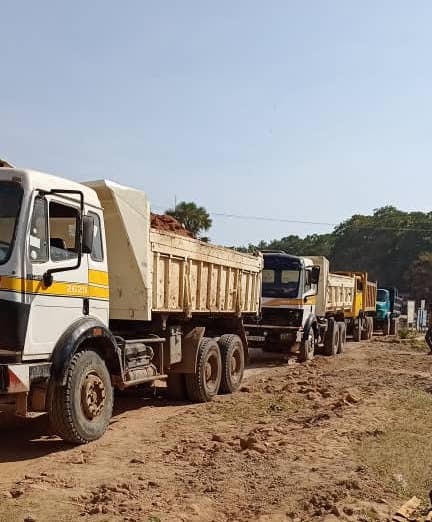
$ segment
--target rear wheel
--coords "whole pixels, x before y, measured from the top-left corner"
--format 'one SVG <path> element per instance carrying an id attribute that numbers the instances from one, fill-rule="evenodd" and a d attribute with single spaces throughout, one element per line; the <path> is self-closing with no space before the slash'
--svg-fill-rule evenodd
<path id="1" fill-rule="evenodd" d="M 302 340 L 300 346 L 299 353 L 298 357 L 300 362 L 305 362 L 313 359 L 314 355 L 315 347 L 315 336 L 313 328 L 310 328 L 307 339 Z"/>
<path id="2" fill-rule="evenodd" d="M 339 332 L 339 340 L 337 352 L 339 354 L 343 353 L 344 351 L 345 346 L 346 342 L 346 326 L 345 322 L 338 322 Z"/>
<path id="3" fill-rule="evenodd" d="M 338 325 L 333 317 L 328 320 L 328 327 L 327 331 L 325 335 L 324 344 L 324 355 L 329 356 L 336 355 L 338 351 L 340 332 Z"/>
<path id="4" fill-rule="evenodd" d="M 185 379 L 187 394 L 189 399 L 194 402 L 209 402 L 218 393 L 221 381 L 222 373 L 222 362 L 220 350 L 216 341 L 211 338 L 203 338 L 200 343 L 198 350 L 196 368 L 195 373 L 189 374 L 185 374 Z"/>
<path id="5" fill-rule="evenodd" d="M 75 354 L 72 358 L 66 372 L 66 385 L 53 385 L 50 392 L 49 405 L 49 416 L 51 425 L 56 434 L 66 441 L 77 444 L 83 444 L 100 438 L 105 432 L 111 419 L 113 406 L 113 390 L 109 372 L 102 358 L 94 351 L 86 350 Z"/>
<path id="6" fill-rule="evenodd" d="M 242 381 L 244 370 L 244 349 L 242 341 L 239 336 L 232 334 L 227 334 L 221 336 L 218 342 L 221 354 L 222 362 L 222 372 L 220 388 L 221 393 L 232 393 L 238 390 Z"/>

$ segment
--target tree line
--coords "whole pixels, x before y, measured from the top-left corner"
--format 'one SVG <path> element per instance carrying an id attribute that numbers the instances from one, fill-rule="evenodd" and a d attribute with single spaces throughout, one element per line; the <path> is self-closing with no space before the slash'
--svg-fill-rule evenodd
<path id="1" fill-rule="evenodd" d="M 312 234 L 302 238 L 296 235 L 291 235 L 268 242 L 262 241 L 255 245 L 240 248 L 240 250 L 249 252 L 268 249 L 284 251 L 291 254 L 303 256 L 312 255 L 323 255 L 330 259 L 331 270 L 367 271 L 371 280 L 377 280 L 380 287 L 397 287 L 402 292 L 416 299 L 425 298 L 432 303 L 432 212 L 404 212 L 392 206 L 385 206 L 375 210 L 372 215 L 356 214 L 337 226 L 332 233 L 322 234 Z"/>
<path id="2" fill-rule="evenodd" d="M 321 234 L 312 234 L 302 238 L 297 235 L 290 235 L 268 242 L 264 241 L 246 246 L 235 246 L 236 250 L 251 252 L 259 250 L 280 250 L 297 256 L 320 255 L 330 258 L 331 270 L 367 271 L 371 280 L 377 280 L 380 287 L 396 287 L 402 292 L 418 300 L 426 297 L 428 303 L 432 303 L 432 212 L 405 212 L 393 206 L 385 206 L 375 210 L 372 215 L 356 214 L 339 224 L 331 233 Z M 194 203 L 181 202 L 176 208 L 166 212 L 175 217 L 198 238 L 209 240 L 201 233 L 209 230 L 212 222 L 209 214 L 204 207 L 199 207 Z"/>

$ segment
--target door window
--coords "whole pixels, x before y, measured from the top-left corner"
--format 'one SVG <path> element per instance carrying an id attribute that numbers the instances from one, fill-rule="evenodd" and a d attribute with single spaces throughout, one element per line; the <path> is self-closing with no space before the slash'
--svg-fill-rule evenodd
<path id="1" fill-rule="evenodd" d="M 30 258 L 33 263 L 42 263 L 48 261 L 49 256 L 48 249 L 48 236 L 47 213 L 47 207 L 46 200 L 38 197 L 34 202 L 33 212 L 31 221 L 29 241 L 29 252 Z"/>
<path id="2" fill-rule="evenodd" d="M 89 216 L 93 217 L 94 221 L 94 234 L 93 245 L 91 254 L 91 258 L 93 261 L 100 262 L 104 260 L 103 249 L 102 238 L 101 223 L 99 215 L 93 212 L 89 212 Z"/>
<path id="3" fill-rule="evenodd" d="M 310 290 L 311 290 L 312 285 L 311 284 L 311 270 L 306 270 L 305 273 L 305 292 L 307 292 Z"/>
<path id="4" fill-rule="evenodd" d="M 79 213 L 77 209 L 66 205 L 61 204 L 55 201 L 49 202 L 49 223 L 50 245 L 50 254 L 51 260 L 56 262 L 61 261 L 65 261 L 77 258 L 78 246 L 78 241 Z"/>

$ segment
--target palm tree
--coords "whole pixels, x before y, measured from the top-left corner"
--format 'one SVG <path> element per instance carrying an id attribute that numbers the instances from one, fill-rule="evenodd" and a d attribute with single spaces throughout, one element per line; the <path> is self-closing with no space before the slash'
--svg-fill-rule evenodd
<path id="1" fill-rule="evenodd" d="M 187 202 L 183 201 L 176 205 L 175 209 L 169 209 L 165 212 L 176 219 L 197 238 L 208 241 L 208 237 L 201 237 L 200 234 L 210 229 L 212 221 L 208 212 L 204 207 L 199 207 L 193 202 Z"/>

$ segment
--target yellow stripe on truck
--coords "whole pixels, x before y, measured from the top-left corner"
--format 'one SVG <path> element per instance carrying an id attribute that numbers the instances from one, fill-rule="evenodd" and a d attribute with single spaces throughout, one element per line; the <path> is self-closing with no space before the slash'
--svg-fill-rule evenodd
<path id="1" fill-rule="evenodd" d="M 99 287 L 91 285 L 89 285 L 89 296 L 90 298 L 103 299 L 109 299 L 109 288 L 103 287 Z"/>
<path id="2" fill-rule="evenodd" d="M 86 297 L 102 299 L 109 299 L 109 289 L 106 287 L 99 287 L 82 283 L 72 282 L 53 282 L 52 286 L 46 287 L 42 280 L 37 280 L 0 276 L 0 290 L 7 291 L 11 291 L 21 293 L 28 293 L 42 295 L 74 297 Z"/>
<path id="3" fill-rule="evenodd" d="M 305 302 L 302 298 L 290 299 L 286 299 L 280 298 L 270 299 L 266 298 L 262 301 L 264 306 L 279 306 L 302 305 L 312 305 L 316 304 L 316 296 L 308 296 Z"/>
<path id="4" fill-rule="evenodd" d="M 89 270 L 88 272 L 89 284 L 92 284 L 109 286 L 109 281 L 108 272 L 104 271 L 94 270 Z"/>

